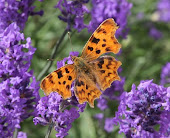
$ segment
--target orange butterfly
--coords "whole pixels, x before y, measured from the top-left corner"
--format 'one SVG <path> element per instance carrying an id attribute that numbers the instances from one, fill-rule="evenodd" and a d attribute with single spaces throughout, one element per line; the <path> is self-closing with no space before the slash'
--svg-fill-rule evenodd
<path id="1" fill-rule="evenodd" d="M 72 97 L 70 88 L 73 81 L 75 80 L 74 88 L 74 92 L 77 98 L 79 103 L 81 104 L 87 101 L 91 107 L 94 107 L 94 100 L 100 97 L 101 93 L 101 89 L 103 91 L 110 86 L 112 82 L 116 80 L 121 80 L 117 73 L 117 71 L 122 62 L 115 60 L 115 58 L 111 56 L 101 56 L 102 54 L 110 52 L 118 53 L 121 47 L 121 46 L 115 37 L 115 33 L 118 28 L 116 24 L 112 18 L 106 20 L 97 28 L 88 41 L 85 46 L 82 53 L 81 57 L 72 56 L 72 61 L 73 59 L 74 64 L 68 64 L 53 72 L 43 79 L 41 83 L 41 87 L 47 96 L 52 92 L 57 92 L 65 99 Z"/>

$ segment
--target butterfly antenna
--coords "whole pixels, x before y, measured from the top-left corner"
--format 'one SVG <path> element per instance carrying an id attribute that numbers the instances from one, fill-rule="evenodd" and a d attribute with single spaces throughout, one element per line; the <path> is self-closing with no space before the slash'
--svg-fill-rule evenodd
<path id="1" fill-rule="evenodd" d="M 71 50 L 73 51 L 73 45 L 72 44 L 70 32 L 66 33 L 68 34 L 68 38 L 70 42 L 71 46 Z"/>
<path id="2" fill-rule="evenodd" d="M 47 61 L 54 61 L 54 59 L 47 59 Z"/>

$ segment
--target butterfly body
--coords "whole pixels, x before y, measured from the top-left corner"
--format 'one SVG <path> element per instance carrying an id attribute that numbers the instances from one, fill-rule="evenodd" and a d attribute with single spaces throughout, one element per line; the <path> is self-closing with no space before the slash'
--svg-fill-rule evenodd
<path id="1" fill-rule="evenodd" d="M 77 72 L 83 72 L 81 71 L 85 72 L 89 72 L 90 70 L 90 68 L 87 62 L 81 57 L 72 56 L 72 59 L 74 63 L 75 69 Z"/>
<path id="2" fill-rule="evenodd" d="M 70 88 L 74 80 L 74 93 L 77 98 L 79 103 L 81 104 L 87 101 L 91 107 L 94 107 L 94 100 L 100 97 L 102 91 L 103 91 L 110 86 L 112 82 L 116 80 L 121 80 L 117 73 L 117 70 L 121 64 L 121 62 L 116 60 L 113 56 L 101 56 L 102 54 L 110 52 L 118 53 L 121 46 L 120 45 L 114 35 L 117 28 L 116 24 L 113 19 L 107 19 L 99 26 L 90 38 L 86 44 L 80 57 L 71 56 L 73 64 L 68 64 L 53 72 L 43 79 L 41 83 L 41 87 L 44 91 L 47 96 L 52 92 L 57 92 L 65 99 L 70 98 L 72 94 Z"/>

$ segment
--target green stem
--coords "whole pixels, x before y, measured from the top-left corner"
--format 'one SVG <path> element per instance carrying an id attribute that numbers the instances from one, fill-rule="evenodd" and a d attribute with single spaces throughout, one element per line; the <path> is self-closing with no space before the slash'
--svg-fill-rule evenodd
<path id="1" fill-rule="evenodd" d="M 18 128 L 15 128 L 14 135 L 13 133 L 13 138 L 17 138 L 18 134 Z"/>
<path id="2" fill-rule="evenodd" d="M 53 122 L 49 125 L 48 130 L 46 134 L 45 138 L 49 138 L 49 137 L 54 126 L 54 123 Z"/>
<path id="3" fill-rule="evenodd" d="M 54 48 L 53 49 L 53 50 L 49 59 L 54 59 L 55 57 L 59 46 L 63 40 L 68 31 L 66 30 L 68 29 L 65 29 L 61 37 Z M 37 80 L 41 80 L 43 76 L 47 73 L 51 66 L 53 62 L 53 60 L 49 60 L 49 62 L 48 60 L 44 67 L 42 71 L 40 73 L 37 78 Z"/>

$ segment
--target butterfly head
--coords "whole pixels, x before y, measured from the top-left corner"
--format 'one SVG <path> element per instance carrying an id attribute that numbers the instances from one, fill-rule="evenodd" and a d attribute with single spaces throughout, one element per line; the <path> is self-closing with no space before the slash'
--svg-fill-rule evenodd
<path id="1" fill-rule="evenodd" d="M 75 56 L 71 56 L 72 61 L 74 62 L 75 66 L 79 66 L 77 67 L 81 68 L 85 66 L 84 60 L 80 57 Z"/>
<path id="2" fill-rule="evenodd" d="M 71 55 L 71 58 L 74 63 L 78 63 L 80 61 L 80 57 L 74 56 Z"/>

